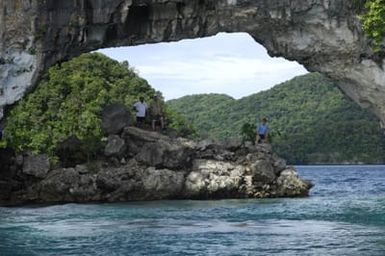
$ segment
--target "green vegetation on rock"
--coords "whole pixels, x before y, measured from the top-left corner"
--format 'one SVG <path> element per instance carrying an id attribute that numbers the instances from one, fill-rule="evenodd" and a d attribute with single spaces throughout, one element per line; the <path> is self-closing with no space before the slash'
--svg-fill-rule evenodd
<path id="1" fill-rule="evenodd" d="M 67 62 L 56 65 L 51 68 L 34 91 L 22 100 L 13 108 L 8 117 L 5 129 L 5 139 L 8 145 L 20 151 L 30 150 L 36 153 L 46 153 L 53 156 L 59 142 L 73 135 L 83 141 L 86 150 L 91 152 L 97 149 L 103 136 L 101 128 L 101 111 L 104 106 L 113 103 L 123 103 L 131 109 L 132 104 L 138 100 L 139 96 L 144 96 L 148 102 L 155 91 L 146 81 L 137 75 L 133 69 L 129 67 L 128 62 L 120 63 L 107 57 L 100 53 L 90 53 L 82 55 Z M 170 123 L 177 129 L 181 126 L 185 126 L 182 119 L 178 116 L 178 124 Z"/>
<path id="2" fill-rule="evenodd" d="M 385 0 L 368 0 L 359 2 L 364 2 L 363 6 L 364 6 L 365 11 L 360 17 L 363 24 L 363 28 L 365 32 L 368 36 L 374 40 L 375 44 L 375 50 L 380 51 L 382 46 L 384 48 L 383 42 L 385 35 Z"/>
<path id="3" fill-rule="evenodd" d="M 186 96 L 179 99 L 169 101 L 168 104 L 173 110 L 178 111 L 194 124 L 203 137 L 209 137 L 217 139 L 222 139 L 230 137 L 239 137 L 245 123 L 255 123 L 263 116 L 269 117 L 269 127 L 279 135 L 274 137 L 272 143 L 276 152 L 293 164 L 318 163 L 383 163 L 385 159 L 385 138 L 377 120 L 375 116 L 367 111 L 362 109 L 340 92 L 332 81 L 317 73 L 313 73 L 298 77 L 276 86 L 269 90 L 237 100 L 225 95 L 214 94 Z"/>

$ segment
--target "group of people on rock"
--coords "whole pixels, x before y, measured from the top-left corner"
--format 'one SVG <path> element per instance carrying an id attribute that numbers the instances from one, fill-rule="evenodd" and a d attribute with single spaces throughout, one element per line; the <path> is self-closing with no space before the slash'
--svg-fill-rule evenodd
<path id="1" fill-rule="evenodd" d="M 150 121 L 152 130 L 157 131 L 155 130 L 160 130 L 159 129 L 163 131 L 165 128 L 164 119 L 164 115 L 163 106 L 161 101 L 157 95 L 154 95 L 149 105 L 144 101 L 144 97 L 143 96 L 139 97 L 139 101 L 134 104 L 133 107 L 134 111 L 136 111 L 136 123 L 137 127 L 141 128 L 145 128 L 148 121 L 149 119 Z"/>
<path id="2" fill-rule="evenodd" d="M 148 121 L 151 123 L 151 128 L 154 132 L 160 129 L 162 132 L 165 128 L 163 106 L 161 101 L 157 95 L 154 95 L 149 105 L 145 102 L 143 96 L 139 97 L 139 101 L 136 102 L 133 106 L 133 110 L 136 111 L 136 126 L 140 128 L 145 128 Z M 256 125 L 256 143 L 268 143 L 268 138 L 269 128 L 267 123 L 268 119 L 265 117 L 263 117 L 260 123 Z"/>

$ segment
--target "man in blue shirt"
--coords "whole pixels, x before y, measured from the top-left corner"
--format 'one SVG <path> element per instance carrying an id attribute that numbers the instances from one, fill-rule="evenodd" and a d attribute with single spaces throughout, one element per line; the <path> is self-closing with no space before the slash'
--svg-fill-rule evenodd
<path id="1" fill-rule="evenodd" d="M 268 121 L 266 117 L 263 117 L 262 120 L 262 124 L 261 122 L 258 126 L 257 124 L 256 135 L 256 139 L 257 143 L 267 142 L 268 140 L 268 133 L 269 127 L 268 129 L 267 121 Z"/>

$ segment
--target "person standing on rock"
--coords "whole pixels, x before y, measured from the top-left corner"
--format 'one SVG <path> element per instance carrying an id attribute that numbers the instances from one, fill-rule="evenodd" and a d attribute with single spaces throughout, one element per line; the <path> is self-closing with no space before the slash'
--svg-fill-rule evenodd
<path id="1" fill-rule="evenodd" d="M 133 108 L 136 112 L 136 122 L 137 126 L 141 128 L 144 126 L 145 122 L 146 114 L 148 107 L 146 103 L 144 102 L 144 98 L 142 95 L 139 99 L 139 101 L 134 104 L 133 107 Z"/>
<path id="2" fill-rule="evenodd" d="M 157 95 L 154 95 L 152 100 L 150 104 L 150 109 L 151 117 L 152 123 L 151 121 L 152 128 L 155 132 L 157 124 L 161 124 L 160 125 L 161 130 L 164 130 L 164 116 L 162 103 Z"/>
<path id="3" fill-rule="evenodd" d="M 268 136 L 269 128 L 267 123 L 268 119 L 265 117 L 263 117 L 260 124 L 257 124 L 256 135 L 256 139 L 257 143 L 263 143 L 268 142 Z"/>

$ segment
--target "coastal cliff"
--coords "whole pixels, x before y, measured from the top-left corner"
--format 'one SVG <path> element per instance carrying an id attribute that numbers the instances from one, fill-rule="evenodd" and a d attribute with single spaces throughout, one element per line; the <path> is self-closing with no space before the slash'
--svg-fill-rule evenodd
<path id="1" fill-rule="evenodd" d="M 110 135 L 104 150 L 105 158 L 88 163 L 65 168 L 52 167 L 46 155 L 21 155 L 4 157 L 0 177 L 1 204 L 40 203 L 85 202 L 109 202 L 143 200 L 174 199 L 210 199 L 245 198 L 290 197 L 307 196 L 312 185 L 310 181 L 301 180 L 293 167 L 287 166 L 285 161 L 273 153 L 269 144 L 243 145 L 238 140 L 228 140 L 221 144 L 215 144 L 208 140 L 197 142 L 181 138 L 172 138 L 156 132 L 147 131 L 133 127 L 125 127 L 118 134 Z"/>

